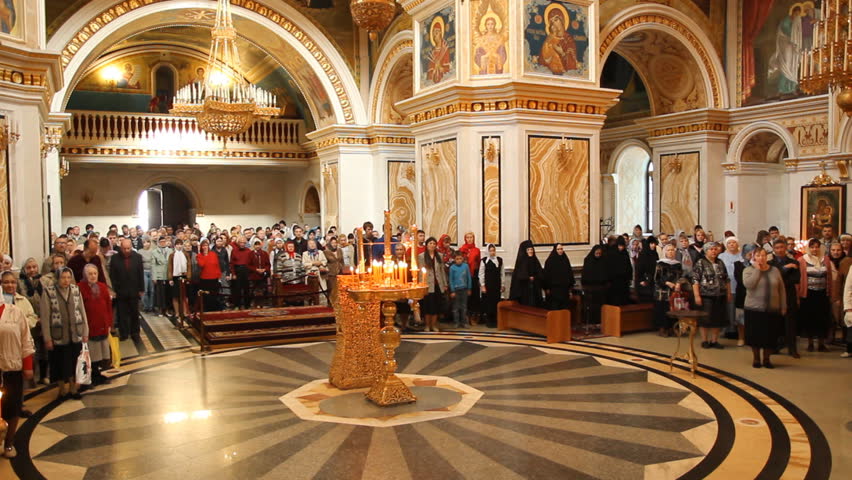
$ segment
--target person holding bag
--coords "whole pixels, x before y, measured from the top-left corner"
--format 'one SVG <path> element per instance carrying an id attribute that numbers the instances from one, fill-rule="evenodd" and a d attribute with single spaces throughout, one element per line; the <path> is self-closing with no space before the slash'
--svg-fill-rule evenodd
<path id="1" fill-rule="evenodd" d="M 45 287 L 45 294 L 41 296 L 40 319 L 45 345 L 49 358 L 50 377 L 58 384 L 58 399 L 63 400 L 68 398 L 81 399 L 75 379 L 77 359 L 82 349 L 82 344 L 88 342 L 89 331 L 84 303 L 78 287 L 73 282 L 74 275 L 70 268 L 62 267 L 57 273 L 57 282 Z"/>
<path id="2" fill-rule="evenodd" d="M 102 371 L 111 369 L 111 347 L 109 341 L 110 331 L 113 327 L 113 303 L 106 284 L 98 281 L 97 268 L 90 264 L 83 268 L 85 277 L 78 285 L 84 304 L 90 335 L 88 347 L 92 364 L 92 380 L 95 385 L 106 384 L 110 382 L 108 378 L 102 375 Z"/>
<path id="3" fill-rule="evenodd" d="M 0 304 L 0 373 L 0 389 L 2 396 L 0 403 L 0 412 L 7 425 L 3 447 L 3 456 L 10 459 L 15 457 L 17 453 L 13 445 L 23 401 L 23 382 L 33 378 L 33 354 L 35 350 L 25 314 L 15 305 Z M 15 280 L 14 274 L 8 271 L 3 273 L 4 280 L 7 275 Z"/>

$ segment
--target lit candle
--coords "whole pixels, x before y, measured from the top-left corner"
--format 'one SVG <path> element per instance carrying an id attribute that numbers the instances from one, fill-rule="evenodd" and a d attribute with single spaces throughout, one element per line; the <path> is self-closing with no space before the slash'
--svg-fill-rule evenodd
<path id="1" fill-rule="evenodd" d="M 428 280 L 427 272 L 425 267 L 422 267 L 421 274 L 418 278 L 418 283 L 426 283 Z"/>

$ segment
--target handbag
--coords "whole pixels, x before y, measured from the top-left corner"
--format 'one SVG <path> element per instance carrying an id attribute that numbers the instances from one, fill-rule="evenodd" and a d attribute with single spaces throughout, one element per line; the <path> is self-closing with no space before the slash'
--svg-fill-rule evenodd
<path id="1" fill-rule="evenodd" d="M 87 343 L 83 343 L 81 352 L 77 359 L 76 372 L 76 382 L 80 385 L 91 385 L 91 361 Z"/>
<path id="2" fill-rule="evenodd" d="M 113 368 L 120 368 L 121 360 L 120 342 L 119 338 L 109 334 L 109 341 L 111 356 L 111 364 Z"/>
<path id="3" fill-rule="evenodd" d="M 675 312 L 680 311 L 685 311 L 689 310 L 689 298 L 688 294 L 682 291 L 673 291 L 670 295 L 670 310 Z"/>

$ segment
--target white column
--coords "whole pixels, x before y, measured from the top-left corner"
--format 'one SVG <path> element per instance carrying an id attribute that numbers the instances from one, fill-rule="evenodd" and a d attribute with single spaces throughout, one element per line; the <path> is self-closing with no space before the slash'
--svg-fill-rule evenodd
<path id="1" fill-rule="evenodd" d="M 51 150 L 46 153 L 44 161 L 44 169 L 45 211 L 48 216 L 49 222 L 49 231 L 60 235 L 64 233 L 67 226 L 62 224 L 61 178 L 60 177 L 60 156 L 58 150 Z"/>

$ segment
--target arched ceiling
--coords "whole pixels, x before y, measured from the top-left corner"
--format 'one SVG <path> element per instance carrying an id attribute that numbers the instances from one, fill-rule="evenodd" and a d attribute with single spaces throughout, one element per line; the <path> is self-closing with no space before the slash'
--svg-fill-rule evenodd
<path id="1" fill-rule="evenodd" d="M 755 134 L 749 138 L 744 147 L 740 161 L 742 162 L 763 163 L 779 163 L 788 156 L 786 145 L 783 139 L 773 132 L 768 132 L 764 131 Z"/>

